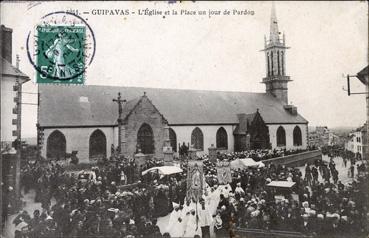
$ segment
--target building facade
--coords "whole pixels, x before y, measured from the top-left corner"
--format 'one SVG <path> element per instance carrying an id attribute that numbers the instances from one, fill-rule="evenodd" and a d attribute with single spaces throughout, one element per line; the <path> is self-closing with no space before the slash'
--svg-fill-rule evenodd
<path id="1" fill-rule="evenodd" d="M 21 141 L 21 128 L 22 96 L 22 84 L 30 80 L 28 76 L 27 76 L 19 70 L 19 60 L 17 56 L 16 66 L 13 66 L 12 61 L 12 29 L 8 28 L 1 24 L 0 29 L 1 73 L 0 86 L 1 93 L 0 104 L 1 113 L 0 115 L 1 130 L 0 141 L 1 147 L 0 170 L 0 187 L 1 191 L 0 196 L 0 206 L 4 208 L 0 221 L 3 217 L 3 214 L 8 214 L 20 206 L 20 163 L 21 153 L 20 149 Z"/>
<path id="2" fill-rule="evenodd" d="M 168 150 L 176 154 L 183 143 L 194 148 L 199 156 L 207 154 L 210 147 L 216 147 L 218 151 L 227 152 L 240 151 L 248 149 L 282 148 L 291 149 L 305 149 L 308 145 L 308 121 L 299 114 L 296 107 L 288 104 L 288 90 L 287 85 L 291 80 L 286 73 L 285 52 L 287 48 L 284 40 L 279 37 L 278 25 L 275 10 L 273 6 L 269 40 L 265 40 L 266 74 L 262 81 L 266 86 L 266 93 L 235 92 L 128 87 L 39 85 L 40 98 L 39 129 L 43 134 L 42 155 L 46 157 L 62 157 L 66 153 L 77 151 L 81 161 L 90 162 L 94 157 L 105 156 L 110 157 L 118 147 L 125 156 L 131 157 L 140 151 L 146 155 L 157 158 L 163 158 Z M 113 99 L 117 97 L 119 92 L 126 101 L 120 110 Z M 119 126 L 117 118 L 121 118 Z"/>
<path id="3" fill-rule="evenodd" d="M 12 144 L 18 137 L 20 130 L 21 99 L 22 84 L 30 80 L 28 76 L 21 72 L 18 65 L 18 58 L 15 66 L 12 65 L 12 29 L 8 28 L 1 24 L 0 28 L 2 40 L 0 40 L 1 44 L 0 46 L 2 54 L 1 61 L 2 66 L 1 79 L 1 150 L 4 154 L 14 150 Z"/>
<path id="4" fill-rule="evenodd" d="M 345 145 L 345 149 L 352 152 L 361 158 L 365 158 L 365 156 L 367 156 L 368 151 L 367 138 L 366 140 L 367 136 L 366 124 L 362 125 L 364 126 L 358 128 L 354 131 L 353 131 L 349 134 L 349 138 Z"/>
<path id="5" fill-rule="evenodd" d="M 317 126 L 315 129 L 315 131 L 311 131 L 309 134 L 309 145 L 312 146 L 318 147 L 322 147 L 330 145 L 330 141 L 332 141 L 333 136 L 328 127 L 324 126 Z"/>

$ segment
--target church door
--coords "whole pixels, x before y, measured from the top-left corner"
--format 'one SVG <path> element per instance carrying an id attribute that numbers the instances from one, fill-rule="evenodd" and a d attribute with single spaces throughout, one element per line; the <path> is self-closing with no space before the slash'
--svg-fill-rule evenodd
<path id="1" fill-rule="evenodd" d="M 257 111 L 249 127 L 250 139 L 250 148 L 255 150 L 258 149 L 264 149 L 269 148 L 270 142 L 269 133 L 269 129 L 266 125 L 258 110 Z"/>
<path id="2" fill-rule="evenodd" d="M 106 137 L 105 135 L 100 129 L 96 130 L 91 134 L 89 141 L 89 156 L 90 160 L 95 160 L 104 157 L 106 157 L 106 146 L 107 148 Z"/>
<path id="3" fill-rule="evenodd" d="M 63 159 L 65 158 L 66 150 L 66 140 L 64 134 L 57 130 L 50 134 L 47 140 L 47 158 L 56 159 Z"/>
<path id="4" fill-rule="evenodd" d="M 141 149 L 141 152 L 144 154 L 154 154 L 154 140 L 152 128 L 148 124 L 144 123 L 140 128 L 138 131 L 137 138 L 137 145 L 138 149 Z"/>

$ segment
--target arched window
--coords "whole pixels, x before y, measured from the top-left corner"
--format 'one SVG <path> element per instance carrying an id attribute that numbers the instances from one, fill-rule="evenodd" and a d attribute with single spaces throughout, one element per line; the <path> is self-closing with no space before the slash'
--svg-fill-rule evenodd
<path id="1" fill-rule="evenodd" d="M 302 135 L 301 130 L 299 126 L 296 126 L 293 131 L 293 142 L 294 146 L 301 146 L 302 144 Z"/>
<path id="2" fill-rule="evenodd" d="M 224 149 L 228 149 L 228 141 L 227 134 L 226 130 L 222 127 L 221 127 L 217 130 L 216 137 L 216 147 L 219 148 Z"/>
<path id="3" fill-rule="evenodd" d="M 107 149 L 106 137 L 104 133 L 101 130 L 97 129 L 91 135 L 89 139 L 89 156 L 90 160 L 95 160 L 100 158 L 106 157 L 106 147 Z"/>
<path id="4" fill-rule="evenodd" d="M 286 136 L 284 128 L 281 125 L 277 130 L 277 146 L 279 147 L 286 146 Z"/>
<path id="5" fill-rule="evenodd" d="M 169 134 L 170 144 L 172 148 L 173 151 L 176 152 L 177 152 L 177 140 L 175 131 L 171 128 L 169 128 Z"/>
<path id="6" fill-rule="evenodd" d="M 195 149 L 200 150 L 202 151 L 204 146 L 203 134 L 201 130 L 197 127 L 192 131 L 191 138 L 191 145 L 193 145 Z"/>
<path id="7" fill-rule="evenodd" d="M 144 122 L 138 131 L 137 138 L 137 147 L 142 150 L 140 151 L 144 154 L 153 154 L 154 152 L 154 141 L 153 132 L 151 126 L 145 123 Z"/>
<path id="8" fill-rule="evenodd" d="M 63 133 L 58 130 L 54 131 L 49 135 L 49 136 L 47 140 L 47 158 L 58 159 L 63 159 L 65 158 L 66 150 L 66 139 Z"/>

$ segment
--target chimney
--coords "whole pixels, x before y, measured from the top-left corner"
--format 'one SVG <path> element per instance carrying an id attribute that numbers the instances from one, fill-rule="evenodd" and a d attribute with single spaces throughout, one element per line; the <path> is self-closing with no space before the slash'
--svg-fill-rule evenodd
<path id="1" fill-rule="evenodd" d="M 10 28 L 8 28 L 3 25 L 1 25 L 0 30 L 0 43 L 1 57 L 8 61 L 8 62 L 12 64 L 12 31 L 14 31 Z"/>

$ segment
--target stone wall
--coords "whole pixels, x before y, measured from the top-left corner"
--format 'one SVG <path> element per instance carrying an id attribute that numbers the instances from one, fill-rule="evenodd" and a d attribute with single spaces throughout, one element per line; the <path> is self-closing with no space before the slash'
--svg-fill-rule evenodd
<path id="1" fill-rule="evenodd" d="M 276 165 L 281 164 L 281 165 L 296 166 L 302 166 L 308 162 L 312 162 L 316 160 L 317 159 L 322 159 L 322 152 L 319 150 L 313 150 L 315 151 L 310 151 L 304 152 L 297 154 L 280 157 L 275 158 L 261 161 L 266 165 L 272 163 Z"/>
<path id="2" fill-rule="evenodd" d="M 137 140 L 137 133 L 141 126 L 145 123 L 149 125 L 152 129 L 154 138 L 154 148 L 155 152 L 153 155 L 155 158 L 162 159 L 164 156 L 163 152 L 164 140 L 165 135 L 164 130 L 166 123 L 162 116 L 153 105 L 146 96 L 143 96 L 141 100 L 128 117 L 125 124 L 126 134 L 126 156 L 133 157 L 136 152 Z"/>

